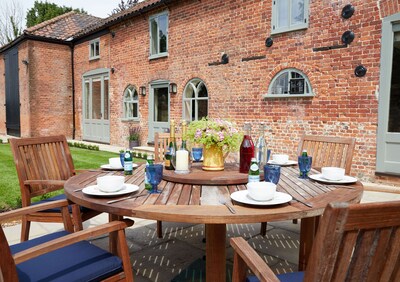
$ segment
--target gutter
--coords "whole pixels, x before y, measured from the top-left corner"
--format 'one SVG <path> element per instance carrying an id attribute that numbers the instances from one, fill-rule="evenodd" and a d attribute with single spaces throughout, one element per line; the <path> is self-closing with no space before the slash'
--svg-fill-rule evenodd
<path id="1" fill-rule="evenodd" d="M 70 44 L 71 54 L 71 67 L 72 85 L 72 126 L 73 124 L 72 133 L 72 139 L 75 140 L 76 129 L 76 125 L 75 112 L 76 111 L 75 106 L 75 88 L 74 69 L 74 44 Z"/>

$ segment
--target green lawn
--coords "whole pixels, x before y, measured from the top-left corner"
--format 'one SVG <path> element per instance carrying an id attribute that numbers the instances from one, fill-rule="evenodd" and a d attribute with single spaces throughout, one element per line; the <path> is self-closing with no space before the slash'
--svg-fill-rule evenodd
<path id="1" fill-rule="evenodd" d="M 20 206 L 20 188 L 11 150 L 9 144 L 0 144 L 0 211 L 14 209 Z M 117 157 L 119 154 L 102 151 L 96 151 L 72 147 L 70 148 L 76 170 L 85 169 L 94 169 L 99 168 L 100 164 L 107 164 L 110 157 Z M 142 162 L 145 160 L 139 159 L 134 159 L 134 162 Z"/>

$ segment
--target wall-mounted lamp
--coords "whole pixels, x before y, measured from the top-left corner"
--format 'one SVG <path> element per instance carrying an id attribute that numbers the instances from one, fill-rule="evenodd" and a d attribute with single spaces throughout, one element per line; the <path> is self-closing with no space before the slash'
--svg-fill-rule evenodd
<path id="1" fill-rule="evenodd" d="M 146 96 L 146 87 L 144 86 L 140 86 L 139 89 L 139 94 L 143 96 Z"/>
<path id="2" fill-rule="evenodd" d="M 21 61 L 23 62 L 22 63 L 26 65 L 26 67 L 29 63 L 29 61 L 25 59 Z"/>
<path id="3" fill-rule="evenodd" d="M 116 37 L 115 36 L 115 32 L 113 30 L 111 33 L 112 38 Z"/>
<path id="4" fill-rule="evenodd" d="M 115 70 L 112 66 L 111 71 L 111 73 L 114 74 Z"/>
<path id="5" fill-rule="evenodd" d="M 175 83 L 170 83 L 169 86 L 169 90 L 170 94 L 176 94 L 177 92 L 177 84 Z"/>

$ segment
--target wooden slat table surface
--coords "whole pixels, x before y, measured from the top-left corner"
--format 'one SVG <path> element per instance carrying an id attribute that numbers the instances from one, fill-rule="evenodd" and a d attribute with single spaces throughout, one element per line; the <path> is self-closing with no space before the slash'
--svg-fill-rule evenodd
<path id="1" fill-rule="evenodd" d="M 298 199 L 312 204 L 313 208 L 308 207 L 301 203 L 294 200 L 287 204 L 272 206 L 251 206 L 230 201 L 230 194 L 236 191 L 247 189 L 245 184 L 211 185 L 186 184 L 163 180 L 157 188 L 163 192 L 159 194 L 148 194 L 144 187 L 144 165 L 140 165 L 130 176 L 126 176 L 126 183 L 137 184 L 141 188 L 136 194 L 144 194 L 145 196 L 110 204 L 106 204 L 111 198 L 94 197 L 83 194 L 82 191 L 73 191 L 91 185 L 95 185 L 97 177 L 109 174 L 123 175 L 123 172 L 89 171 L 70 178 L 65 185 L 65 193 L 70 200 L 81 205 L 95 210 L 109 213 L 116 217 L 121 216 L 129 216 L 155 220 L 206 224 L 206 281 L 225 281 L 225 265 L 226 253 L 225 255 L 226 224 L 235 223 L 252 223 L 296 219 L 302 219 L 301 226 L 299 264 L 300 270 L 305 267 L 317 225 L 317 219 L 322 213 L 327 204 L 334 201 L 357 203 L 361 200 L 363 187 L 360 182 L 349 185 L 328 185 L 319 183 L 309 179 L 305 180 L 298 178 L 298 167 L 282 167 L 280 180 L 276 191 L 287 193 Z M 217 201 L 218 197 L 223 197 L 234 206 L 237 214 L 232 214 L 228 209 Z M 318 173 L 316 170 L 310 173 Z"/>

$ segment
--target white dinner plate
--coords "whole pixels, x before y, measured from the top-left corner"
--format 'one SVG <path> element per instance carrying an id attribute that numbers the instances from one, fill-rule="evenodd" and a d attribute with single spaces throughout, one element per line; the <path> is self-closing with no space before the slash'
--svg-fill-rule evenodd
<path id="1" fill-rule="evenodd" d="M 242 191 L 237 191 L 231 194 L 231 199 L 241 203 L 253 205 L 276 205 L 286 203 L 292 200 L 292 196 L 286 193 L 280 192 L 276 192 L 274 197 L 272 200 L 266 201 L 256 201 L 249 197 L 248 192 L 247 190 L 240 190 Z"/>
<path id="2" fill-rule="evenodd" d="M 297 165 L 298 163 L 298 162 L 293 160 L 289 160 L 285 163 L 283 164 L 277 163 L 277 162 L 273 160 L 269 160 L 268 163 L 268 164 L 272 164 L 276 165 L 285 166 Z"/>
<path id="3" fill-rule="evenodd" d="M 101 168 L 105 170 L 111 170 L 120 171 L 124 169 L 122 166 L 118 167 L 113 167 L 109 164 L 103 164 L 105 165 L 101 165 Z M 138 164 L 133 163 L 132 166 L 134 168 L 138 167 Z"/>
<path id="4" fill-rule="evenodd" d="M 106 192 L 100 191 L 97 185 L 94 185 L 86 187 L 82 190 L 83 193 L 88 195 L 97 196 L 106 196 L 104 197 L 117 196 L 122 195 L 134 192 L 139 190 L 139 186 L 133 184 L 129 184 L 125 183 L 122 189 L 119 190 L 114 192 Z"/>
<path id="5" fill-rule="evenodd" d="M 339 184 L 344 184 L 353 183 L 357 182 L 357 178 L 345 175 L 343 179 L 339 180 L 329 180 L 325 178 L 322 177 L 322 174 L 312 174 L 314 175 L 309 175 L 309 179 L 310 178 L 314 180 L 326 183 Z"/>

